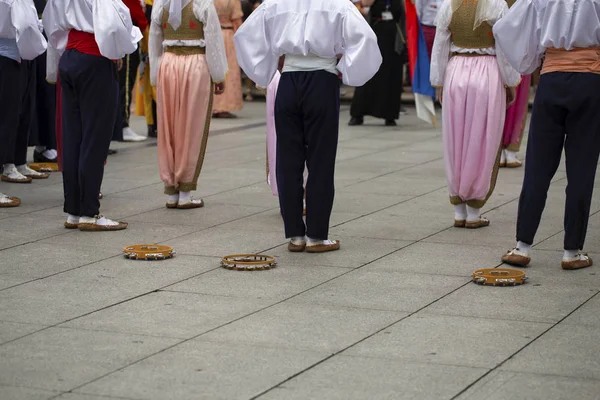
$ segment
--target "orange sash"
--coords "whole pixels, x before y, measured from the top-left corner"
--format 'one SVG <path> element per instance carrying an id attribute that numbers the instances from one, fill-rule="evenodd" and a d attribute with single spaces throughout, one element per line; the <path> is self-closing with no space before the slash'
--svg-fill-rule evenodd
<path id="1" fill-rule="evenodd" d="M 578 48 L 571 50 L 548 48 L 546 54 L 541 73 L 560 72 L 593 73 L 600 74 L 600 47 L 592 47 L 588 48 Z"/>

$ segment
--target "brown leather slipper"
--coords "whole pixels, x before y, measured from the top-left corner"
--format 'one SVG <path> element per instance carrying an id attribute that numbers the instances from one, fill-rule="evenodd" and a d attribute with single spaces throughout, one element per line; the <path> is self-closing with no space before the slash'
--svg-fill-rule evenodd
<path id="1" fill-rule="evenodd" d="M 51 176 L 50 175 L 49 173 L 38 173 L 40 174 L 30 175 L 24 175 L 32 179 L 47 179 Z"/>
<path id="2" fill-rule="evenodd" d="M 306 248 L 306 243 L 300 244 L 301 245 L 294 244 L 290 241 L 288 244 L 288 251 L 291 252 L 304 252 Z"/>
<path id="3" fill-rule="evenodd" d="M 576 270 L 591 267 L 593 264 L 593 260 L 588 257 L 586 255 L 584 259 L 578 259 L 570 261 L 562 261 L 561 265 L 562 269 L 567 270 Z"/>
<path id="4" fill-rule="evenodd" d="M 178 209 L 193 209 L 200 208 L 204 207 L 204 201 L 202 200 L 193 200 L 189 202 L 184 204 L 177 204 L 176 207 Z"/>
<path id="5" fill-rule="evenodd" d="M 168 203 L 167 201 L 166 206 L 166 208 L 169 209 L 177 209 L 178 207 L 178 203 Z"/>
<path id="6" fill-rule="evenodd" d="M 64 225 L 65 228 L 68 229 L 77 229 L 79 228 L 79 224 L 75 224 L 67 222 L 65 222 Z"/>
<path id="7" fill-rule="evenodd" d="M 128 227 L 128 223 L 124 222 L 120 222 L 116 225 L 101 225 L 93 223 L 79 223 L 78 227 L 80 231 L 98 232 L 113 231 L 117 231 L 126 229 Z"/>
<path id="8" fill-rule="evenodd" d="M 511 162 L 507 162 L 506 164 L 506 168 L 518 168 L 522 166 L 522 162 L 520 161 L 515 161 Z"/>
<path id="9" fill-rule="evenodd" d="M 502 256 L 501 260 L 505 263 L 513 266 L 524 267 L 528 266 L 531 261 L 530 257 L 517 254 L 514 253 L 518 249 L 513 249 Z"/>
<path id="10" fill-rule="evenodd" d="M 455 220 L 454 223 L 454 227 L 460 228 L 464 228 L 466 225 L 466 220 Z"/>
<path id="11" fill-rule="evenodd" d="M 9 202 L 1 202 L 0 204 L 0 208 L 4 208 L 17 207 L 21 204 L 21 200 L 19 198 L 15 197 L 8 197 Z"/>
<path id="12" fill-rule="evenodd" d="M 19 179 L 11 178 L 5 175 L 2 175 L 0 178 L 1 181 L 9 183 L 30 183 L 32 182 L 32 178 L 30 177 L 24 177 L 24 179 Z"/>
<path id="13" fill-rule="evenodd" d="M 311 253 L 321 253 L 335 251 L 340 249 L 340 241 L 335 240 L 333 244 L 329 244 L 309 245 L 306 246 L 306 252 Z"/>
<path id="14" fill-rule="evenodd" d="M 479 220 L 470 222 L 471 221 L 466 221 L 465 226 L 468 229 L 478 229 L 484 227 L 486 227 L 490 225 L 490 221 L 484 217 L 480 217 Z"/>

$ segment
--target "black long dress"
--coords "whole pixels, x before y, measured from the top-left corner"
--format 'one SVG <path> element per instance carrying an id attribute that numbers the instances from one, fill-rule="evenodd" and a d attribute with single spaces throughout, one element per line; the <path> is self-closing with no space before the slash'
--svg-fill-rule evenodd
<path id="1" fill-rule="evenodd" d="M 390 8 L 395 21 L 381 21 L 381 15 L 386 9 L 386 0 L 376 0 L 371 7 L 370 14 L 371 24 L 378 39 L 379 46 L 383 59 L 383 63 L 375 76 L 363 86 L 356 89 L 353 100 L 350 113 L 353 118 L 360 118 L 366 116 L 371 116 L 388 120 L 395 120 L 399 118 L 403 80 L 403 65 L 405 61 L 405 54 L 400 55 L 395 50 L 395 43 L 398 26 L 403 30 L 405 25 L 405 11 L 402 0 L 390 0 Z"/>

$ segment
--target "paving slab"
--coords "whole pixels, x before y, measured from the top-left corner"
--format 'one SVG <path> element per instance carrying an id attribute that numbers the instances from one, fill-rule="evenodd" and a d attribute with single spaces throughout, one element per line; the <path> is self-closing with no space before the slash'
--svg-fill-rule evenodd
<path id="1" fill-rule="evenodd" d="M 171 399 L 176 400 L 196 399 L 201 400 L 238 400 L 249 399 L 276 385 L 325 358 L 326 354 L 318 352 L 271 348 L 252 346 L 243 341 L 222 344 L 198 340 L 193 340 L 137 363 L 81 388 L 76 392 L 138 399 L 159 400 Z"/>
<path id="2" fill-rule="evenodd" d="M 600 359 L 598 355 L 600 351 L 600 332 L 596 326 L 586 326 L 559 324 L 507 362 L 502 366 L 501 370 L 532 373 L 576 378 L 581 379 L 592 379 L 600 381 Z"/>
<path id="3" fill-rule="evenodd" d="M 272 270 L 251 272 L 245 271 L 233 271 L 219 268 L 204 274 L 167 287 L 164 290 L 188 293 L 194 293 L 217 296 L 236 297 L 242 299 L 261 299 L 275 301 L 281 301 L 335 278 L 347 272 L 350 269 L 334 267 L 288 265 L 281 264 Z"/>
<path id="4" fill-rule="evenodd" d="M 351 357 L 341 355 L 330 359 L 296 378 L 289 381 L 261 396 L 259 400 L 293 400 L 316 399 L 341 400 L 384 399 L 395 400 L 450 400 L 466 386 L 485 373 L 487 369 L 451 366 L 361 357 Z"/>
<path id="5" fill-rule="evenodd" d="M 566 316 L 598 292 L 594 290 L 571 285 L 546 283 L 542 284 L 536 283 L 538 278 L 532 273 L 531 281 L 525 285 L 513 287 L 496 287 L 482 286 L 472 283 L 460 289 L 430 306 L 427 311 L 435 314 L 489 318 L 517 321 L 530 321 L 548 323 L 556 323 Z"/>
<path id="6" fill-rule="evenodd" d="M 37 389 L 30 388 L 24 387 L 20 387 L 0 385 L 0 392 L 2 400 L 48 400 L 60 394 L 60 392 Z"/>
<path id="7" fill-rule="evenodd" d="M 179 282 L 207 271 L 218 266 L 218 260 L 206 258 L 177 256 L 176 258 L 159 262 L 151 262 L 127 260 L 120 257 L 106 260 L 57 275 L 12 288 L 0 291 L 0 320 L 50 325 L 60 323 L 89 313 Z"/>
<path id="8" fill-rule="evenodd" d="M 176 339 L 161 338 L 60 328 L 51 328 L 10 343 L 0 346 L 0 368 L 3 372 L 0 376 L 0 384 L 4 385 L 21 386 L 41 389 L 66 391 L 100 377 L 126 365 L 166 348 L 176 343 Z"/>
<path id="9" fill-rule="evenodd" d="M 0 321 L 0 344 L 16 339 L 46 328 L 46 326 L 35 324 L 31 324 L 19 323 L 4 321 Z"/>
<path id="10" fill-rule="evenodd" d="M 550 324 L 496 320 L 489 319 L 431 315 L 422 313 L 403 320 L 348 350 L 347 354 L 352 355 L 407 360 L 440 364 L 466 366 L 481 368 L 494 368 L 550 327 Z M 491 343 L 501 342 L 503 346 L 499 346 L 492 352 L 488 351 Z"/>
<path id="11" fill-rule="evenodd" d="M 494 371 L 477 383 L 465 393 L 457 398 L 457 400 L 517 400 L 521 399 L 534 400 L 561 400 L 566 399 L 589 400 L 597 400 L 600 392 L 600 381 L 560 377 L 561 376 L 542 375 L 520 372 Z"/>
<path id="12" fill-rule="evenodd" d="M 318 304 L 333 306 L 395 311 L 414 312 L 426 306 L 460 287 L 470 280 L 465 278 L 434 275 L 426 275 L 402 273 L 389 271 L 373 270 L 368 266 L 351 272 L 310 290 L 291 300 L 291 303 Z"/>
<path id="13" fill-rule="evenodd" d="M 256 345 L 315 351 L 336 352 L 355 343 L 405 317 L 406 313 L 315 305 L 309 305 L 285 302 L 264 310 L 202 336 L 207 340 L 231 343 L 244 342 Z"/>
<path id="14" fill-rule="evenodd" d="M 59 326 L 81 329 L 109 332 L 115 332 L 185 339 L 193 337 L 230 322 L 266 307 L 272 304 L 272 302 L 246 298 L 242 299 L 223 296 L 214 296 L 190 293 L 159 291 L 74 320 Z"/>

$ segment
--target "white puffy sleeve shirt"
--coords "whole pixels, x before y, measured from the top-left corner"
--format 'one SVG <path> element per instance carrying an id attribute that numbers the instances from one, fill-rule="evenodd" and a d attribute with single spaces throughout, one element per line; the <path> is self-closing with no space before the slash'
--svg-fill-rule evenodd
<path id="1" fill-rule="evenodd" d="M 437 87 L 443 87 L 448 63 L 451 57 L 452 53 L 473 53 L 487 55 L 495 55 L 503 81 L 506 86 L 515 87 L 520 83 L 521 76 L 508 62 L 503 52 L 498 46 L 481 49 L 468 49 L 455 46 L 452 41 L 452 36 L 449 28 L 452 18 L 452 0 L 444 0 L 440 7 L 437 17 L 436 24 L 436 35 L 432 52 L 430 75 L 431 85 Z M 505 0 L 488 0 L 488 8 L 481 15 L 482 20 L 493 26 L 508 12 L 508 6 Z"/>
<path id="2" fill-rule="evenodd" d="M 342 56 L 336 68 L 340 71 L 344 83 L 351 86 L 362 86 L 378 72 L 382 59 L 376 35 L 355 6 L 347 0 L 323 0 L 317 1 L 295 0 L 293 1 L 266 1 L 254 11 L 234 36 L 238 63 L 252 81 L 261 87 L 267 87 L 277 70 L 279 57 L 287 54 L 303 56 L 313 55 L 322 58 L 335 59 L 338 55 Z"/>
<path id="3" fill-rule="evenodd" d="M 5 39 L 15 39 L 21 59 L 32 60 L 46 51 L 47 43 L 39 28 L 37 12 L 32 0 L 0 0 L 0 38 Z"/>
<path id="4" fill-rule="evenodd" d="M 138 50 L 137 44 L 143 37 L 139 28 L 133 25 L 129 10 L 121 0 L 49 0 L 43 14 L 43 24 L 48 40 L 47 80 L 55 83 L 58 70 L 58 62 L 67 45 L 69 31 L 73 29 L 84 32 L 93 33 L 101 54 L 108 59 L 117 60 Z"/>
<path id="5" fill-rule="evenodd" d="M 493 28 L 497 48 L 501 49 L 512 66 L 524 75 L 532 73 L 540 66 L 542 57 L 547 48 L 560 48 L 568 50 L 600 46 L 600 0 L 519 0 L 510 10 Z"/>
<path id="6" fill-rule="evenodd" d="M 162 17 L 165 8 L 168 8 L 169 0 L 165 1 L 155 2 L 152 12 L 150 27 L 149 47 L 150 79 L 152 86 L 156 86 L 159 67 L 164 45 L 191 46 L 205 47 L 206 58 L 208 66 L 213 82 L 219 83 L 224 81 L 228 71 L 228 65 L 225 47 L 218 15 L 212 0 L 193 0 L 193 11 L 196 18 L 203 24 L 204 30 L 204 39 L 196 41 L 177 41 L 177 43 L 166 43 L 163 38 Z"/>

